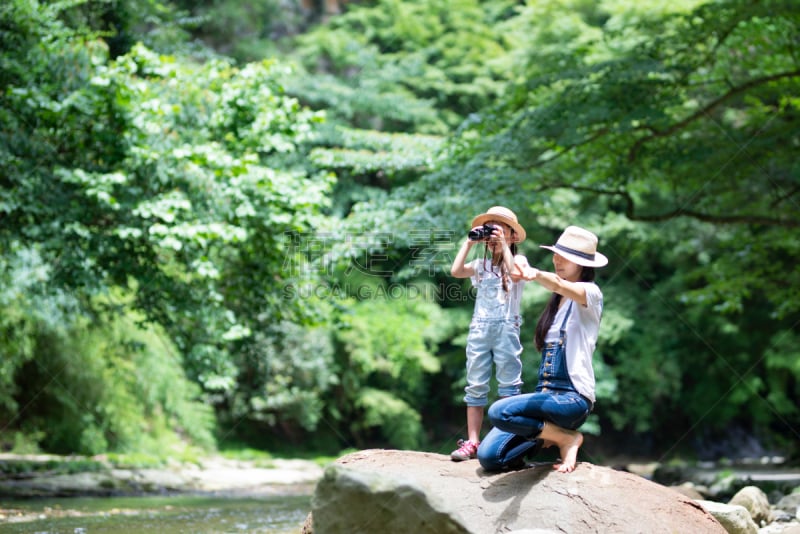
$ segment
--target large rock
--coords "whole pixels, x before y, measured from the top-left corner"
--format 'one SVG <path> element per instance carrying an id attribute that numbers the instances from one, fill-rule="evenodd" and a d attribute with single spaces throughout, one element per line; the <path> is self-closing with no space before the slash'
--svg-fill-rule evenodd
<path id="1" fill-rule="evenodd" d="M 476 461 L 453 463 L 448 456 L 422 452 L 387 450 L 366 450 L 344 456 L 327 468 L 312 497 L 313 532 L 317 534 L 400 533 L 439 534 L 444 533 L 477 534 L 525 532 L 706 533 L 725 533 L 724 528 L 697 502 L 673 490 L 633 474 L 580 462 L 573 473 L 564 474 L 553 471 L 552 464 L 535 464 L 517 471 L 498 473 L 486 473 Z"/>
<path id="2" fill-rule="evenodd" d="M 756 525 L 767 524 L 771 519 L 771 510 L 767 495 L 759 488 L 755 486 L 747 486 L 738 491 L 727 504 L 741 506 L 745 508 Z"/>
<path id="3" fill-rule="evenodd" d="M 758 534 L 758 528 L 751 517 L 747 509 L 739 505 L 733 505 L 709 501 L 697 501 L 702 505 L 716 518 L 729 534 Z"/>
<path id="4" fill-rule="evenodd" d="M 800 491 L 796 491 L 796 492 L 782 497 L 776 505 L 776 509 L 784 511 L 791 515 L 793 517 L 800 519 Z"/>

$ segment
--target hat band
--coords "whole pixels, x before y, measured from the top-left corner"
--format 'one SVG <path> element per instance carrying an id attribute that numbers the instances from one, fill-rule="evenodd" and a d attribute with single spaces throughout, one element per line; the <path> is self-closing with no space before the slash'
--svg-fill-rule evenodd
<path id="1" fill-rule="evenodd" d="M 595 254 L 589 254 L 581 251 L 566 247 L 557 243 L 554 246 L 554 247 L 564 252 L 572 254 L 591 261 L 595 261 Z"/>

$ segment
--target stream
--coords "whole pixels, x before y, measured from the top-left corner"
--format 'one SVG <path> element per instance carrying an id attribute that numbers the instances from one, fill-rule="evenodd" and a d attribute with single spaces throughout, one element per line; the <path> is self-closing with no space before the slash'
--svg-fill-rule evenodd
<path id="1" fill-rule="evenodd" d="M 130 534 L 148 532 L 163 534 L 190 533 L 194 534 L 231 533 L 298 534 L 310 508 L 311 496 L 226 497 L 177 495 L 173 496 L 113 497 L 8 500 L 0 501 L 0 514 L 8 514 L 0 519 L 0 533 L 69 534 Z"/>
<path id="2" fill-rule="evenodd" d="M 0 533 L 53 534 L 138 534 L 144 532 L 202 534 L 232 533 L 299 534 L 310 509 L 314 483 L 320 477 L 321 467 L 309 462 L 277 461 L 271 468 L 259 468 L 246 463 L 217 460 L 203 465 L 203 469 L 177 470 L 114 470 L 116 483 L 135 481 L 140 486 L 164 487 L 170 483 L 176 491 L 179 482 L 196 490 L 132 496 L 34 497 L 0 497 Z M 735 491 L 746 485 L 757 485 L 775 500 L 800 487 L 800 468 L 755 464 L 726 466 L 703 464 L 694 466 L 661 466 L 664 485 L 677 484 L 688 480 L 713 490 L 710 499 L 725 502 Z M 109 472 L 6 478 L 6 495 L 36 494 L 43 491 L 84 492 L 105 488 L 110 484 Z M 630 471 L 650 479 L 656 464 L 628 464 Z"/>

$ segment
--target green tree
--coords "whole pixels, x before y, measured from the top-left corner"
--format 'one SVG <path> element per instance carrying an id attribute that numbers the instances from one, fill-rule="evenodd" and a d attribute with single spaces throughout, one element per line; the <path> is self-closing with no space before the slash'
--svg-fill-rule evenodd
<path id="1" fill-rule="evenodd" d="M 446 158 L 431 172 L 379 199 L 357 205 L 353 221 L 385 221 L 376 231 L 421 227 L 458 228 L 481 208 L 475 200 L 515 207 L 534 242 L 552 241 L 566 224 L 579 223 L 596 230 L 613 263 L 600 276 L 606 280 L 606 310 L 614 319 L 613 339 L 601 339 L 599 353 L 619 381 L 616 399 L 607 399 L 606 423 L 655 434 L 664 444 L 686 436 L 687 429 L 715 429 L 738 423 L 791 435 L 798 396 L 797 379 L 778 380 L 775 369 L 789 369 L 774 347 L 784 347 L 798 319 L 797 225 L 798 170 L 795 158 L 798 78 L 797 61 L 798 14 L 791 2 L 726 2 L 673 4 L 661 11 L 629 3 L 531 3 L 505 25 L 522 45 L 511 53 L 519 62 L 519 73 L 496 102 L 465 121 L 446 149 Z M 740 415 L 755 402 L 766 408 L 756 417 Z"/>
<path id="2" fill-rule="evenodd" d="M 440 371 L 440 362 L 435 355 L 436 345 L 442 332 L 437 326 L 441 321 L 441 310 L 432 303 L 403 294 L 404 290 L 395 286 L 394 290 L 379 284 L 368 290 L 370 298 L 353 307 L 353 313 L 343 317 L 337 338 L 343 345 L 340 364 L 342 385 L 342 400 L 335 406 L 345 421 L 350 420 L 349 426 L 356 442 L 361 446 L 369 442 L 370 430 L 380 429 L 380 437 L 394 446 L 404 448 L 418 448 L 424 443 L 424 436 L 420 414 L 416 405 L 420 396 L 425 394 L 426 375 Z"/>
<path id="3" fill-rule="evenodd" d="M 529 233 L 520 250 L 543 269 L 550 259 L 536 245 L 554 240 L 565 225 L 577 223 L 596 230 L 612 263 L 599 276 L 607 300 L 596 362 L 600 426 L 650 436 L 663 453 L 734 424 L 773 433 L 792 446 L 800 392 L 794 344 L 798 318 L 797 167 L 798 12 L 789 0 L 637 2 L 392 1 L 358 4 L 299 38 L 280 43 L 298 67 L 276 59 L 239 66 L 187 41 L 178 14 L 157 1 L 136 12 L 133 3 L 39 3 L 13 0 L 0 7 L 3 91 L 0 100 L 0 300 L 8 309 L 0 318 L 5 353 L 0 368 L 0 423 L 7 427 L 23 399 L 22 369 L 42 369 L 85 346 L 90 360 L 68 372 L 77 381 L 103 377 L 93 394 L 59 408 L 65 420 L 77 420 L 78 406 L 96 407 L 85 435 L 63 431 L 57 441 L 88 449 L 123 445 L 127 429 L 108 416 L 126 395 L 156 395 L 104 366 L 130 357 L 146 368 L 148 347 L 101 356 L 104 337 L 126 344 L 149 330 L 128 328 L 120 335 L 115 317 L 144 317 L 175 344 L 185 375 L 203 387 L 204 398 L 216 407 L 225 435 L 245 427 L 253 434 L 289 436 L 297 443 L 321 433 L 345 444 L 432 447 L 458 430 L 446 422 L 462 412 L 463 338 L 472 302 L 447 270 L 470 217 L 496 203 L 514 208 Z M 244 3 L 237 2 L 178 6 L 200 16 L 195 35 L 210 35 L 218 49 L 244 60 L 259 53 L 202 22 L 233 21 L 257 41 L 292 29 L 264 3 L 243 22 Z M 525 290 L 524 321 L 533 325 L 547 294 Z M 87 318 L 102 323 L 85 336 L 74 330 Z M 433 299 L 412 298 L 413 288 L 432 288 Z M 159 419 L 156 408 L 125 420 Z M 388 299 L 378 296 L 400 286 L 403 293 Z M 46 424 L 31 417 L 31 436 Z M 148 16 L 167 23 L 148 28 Z M 187 407 L 197 393 L 185 388 Z"/>
<path id="4" fill-rule="evenodd" d="M 8 80 L 0 104 L 3 126 L 0 141 L 0 240 L 4 261 L 35 255 L 41 265 L 34 290 L 46 295 L 69 294 L 80 312 L 142 310 L 145 320 L 161 325 L 180 350 L 184 372 L 200 384 L 219 408 L 229 408 L 240 381 L 250 381 L 252 346 L 259 344 L 253 334 L 282 319 L 300 325 L 311 322 L 315 313 L 299 300 L 285 298 L 282 290 L 288 282 L 283 271 L 290 233 L 309 231 L 320 223 L 332 180 L 324 174 L 311 176 L 291 161 L 298 144 L 310 136 L 319 117 L 284 95 L 279 81 L 287 68 L 275 62 L 251 64 L 239 69 L 225 61 L 208 61 L 200 66 L 183 57 L 159 56 L 140 44 L 116 61 L 109 61 L 107 47 L 86 28 L 70 28 L 59 19 L 59 6 L 15 2 L 3 6 L 5 59 L 1 78 Z M 41 359 L 25 347 L 25 331 L 18 321 L 8 320 L 9 333 L 19 351 L 4 368 L 4 399 L 10 398 L 25 362 Z M 118 291 L 131 296 L 121 304 L 99 297 Z M 264 362 L 279 355 L 258 352 L 258 359 Z M 34 300 L 14 297 L 24 307 Z"/>

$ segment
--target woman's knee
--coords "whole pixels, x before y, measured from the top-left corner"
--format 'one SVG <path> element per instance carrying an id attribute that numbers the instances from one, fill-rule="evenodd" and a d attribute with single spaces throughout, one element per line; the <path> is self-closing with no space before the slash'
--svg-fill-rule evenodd
<path id="1" fill-rule="evenodd" d="M 477 451 L 477 458 L 482 468 L 488 471 L 498 471 L 503 469 L 503 465 L 499 456 L 498 444 L 493 440 L 493 436 L 490 433 L 481 443 Z"/>
<path id="2" fill-rule="evenodd" d="M 500 461 L 493 457 L 482 455 L 481 456 L 480 451 L 477 455 L 477 458 L 482 468 L 487 471 L 499 471 L 503 470 L 504 466 Z"/>
<path id="3" fill-rule="evenodd" d="M 506 420 L 507 416 L 504 409 L 505 404 L 504 399 L 500 399 L 489 406 L 487 412 L 487 416 L 491 423 L 491 424 L 496 426 L 496 422 Z"/>

